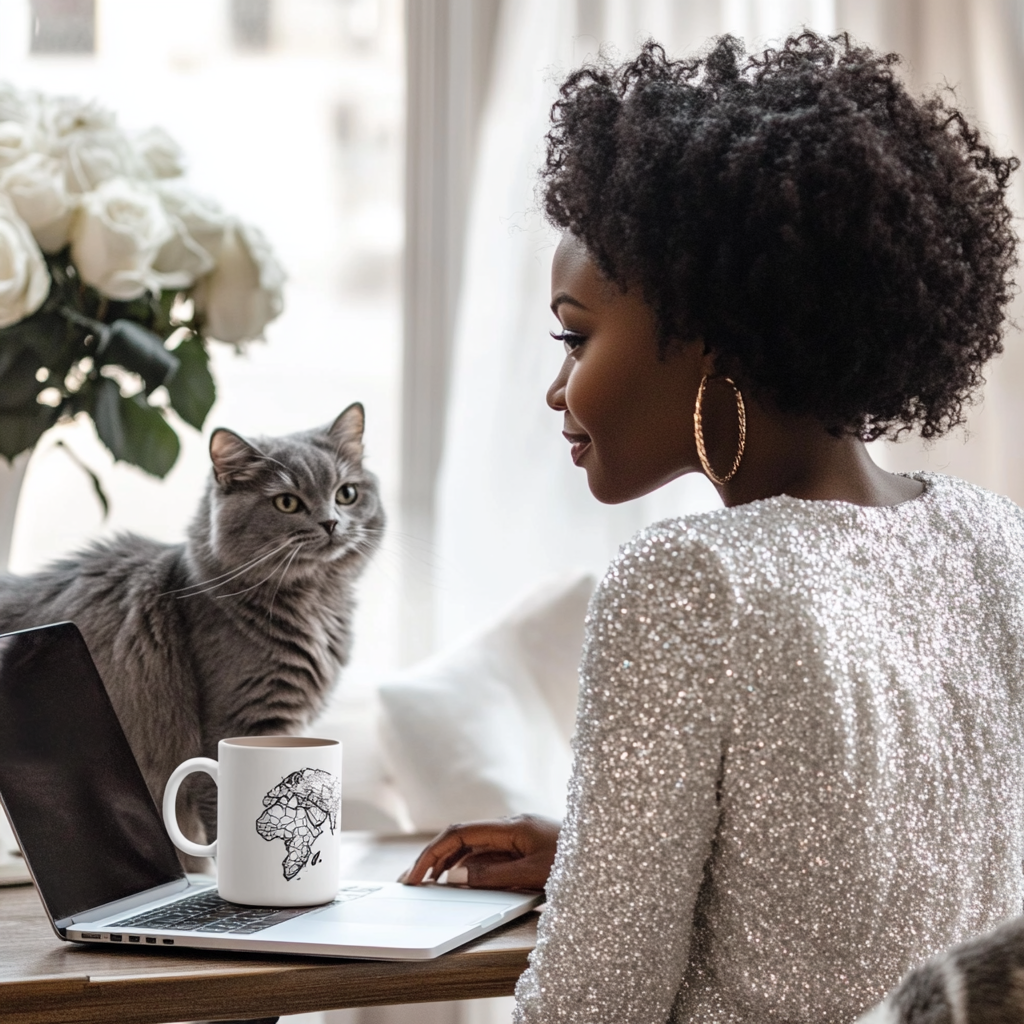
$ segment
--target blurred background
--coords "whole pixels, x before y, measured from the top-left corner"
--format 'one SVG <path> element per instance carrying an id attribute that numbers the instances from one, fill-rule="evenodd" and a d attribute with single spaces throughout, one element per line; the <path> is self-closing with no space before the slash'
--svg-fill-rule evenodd
<path id="1" fill-rule="evenodd" d="M 848 30 L 860 41 L 905 55 L 904 73 L 915 91 L 949 88 L 999 152 L 1024 154 L 1024 0 L 364 0 L 0 0 L 0 77 L 19 86 L 100 99 L 131 129 L 159 124 L 180 142 L 190 161 L 190 182 L 265 231 L 289 274 L 284 313 L 243 356 L 218 346 L 214 355 L 219 398 L 207 422 L 250 434 L 286 433 L 329 421 L 352 400 L 366 405 L 368 464 L 379 474 L 391 521 L 389 538 L 361 586 L 354 657 L 323 726 L 344 721 L 346 742 L 370 744 L 378 682 L 494 619 L 514 599 L 550 575 L 582 568 L 598 574 L 621 542 L 655 518 L 716 507 L 719 499 L 706 481 L 691 476 L 627 506 L 599 507 L 569 460 L 557 417 L 544 406 L 544 391 L 562 359 L 547 304 L 549 266 L 556 239 L 539 214 L 533 185 L 548 114 L 560 77 L 598 51 L 626 56 L 651 35 L 677 56 L 697 50 L 713 35 L 732 31 L 753 47 L 770 46 L 804 25 L 826 33 Z M 206 437 L 185 428 L 181 460 L 163 482 L 112 461 L 86 422 L 48 432 L 32 456 L 18 508 L 11 553 L 11 570 L 27 573 L 93 537 L 127 529 L 170 541 L 181 540 L 208 476 Z M 967 429 L 927 449 L 915 442 L 875 445 L 877 460 L 890 468 L 931 468 L 960 475 L 1024 503 L 1024 466 L 1017 448 L 1024 431 L 1024 361 L 1015 324 Z M 490 1003 L 306 1015 L 307 1022 L 507 1021 L 508 1000 Z M 97 470 L 112 500 L 106 520 L 88 483 L 57 440 Z M 1020 175 L 1013 200 L 1021 209 Z"/>

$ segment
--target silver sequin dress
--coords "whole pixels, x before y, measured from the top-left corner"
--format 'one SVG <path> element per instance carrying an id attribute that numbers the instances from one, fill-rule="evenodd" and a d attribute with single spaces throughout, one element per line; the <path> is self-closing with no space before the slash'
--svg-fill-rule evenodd
<path id="1" fill-rule="evenodd" d="M 898 506 L 875 508 L 781 497 L 653 525 L 625 545 L 596 592 L 588 616 L 569 804 L 536 949 L 517 989 L 517 1024 L 659 1024 L 668 1020 L 698 1024 L 846 1024 L 881 998 L 914 962 L 1022 911 L 1024 874 L 1024 513 L 1007 500 L 951 478 L 921 474 L 925 493 Z"/>

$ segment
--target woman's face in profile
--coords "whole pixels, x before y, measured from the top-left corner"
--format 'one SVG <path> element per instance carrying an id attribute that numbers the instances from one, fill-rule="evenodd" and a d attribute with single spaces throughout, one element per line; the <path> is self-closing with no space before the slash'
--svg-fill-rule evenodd
<path id="1" fill-rule="evenodd" d="M 563 413 L 563 432 L 571 447 L 572 460 L 586 471 L 591 493 L 603 503 L 619 503 L 645 494 L 684 473 L 699 468 L 694 440 L 693 409 L 701 376 L 712 369 L 699 341 L 670 346 L 665 353 L 659 352 L 656 317 L 637 287 L 623 291 L 603 276 L 581 243 L 566 232 L 557 248 L 552 265 L 552 308 L 562 327 L 553 335 L 565 345 L 565 360 L 546 397 L 550 408 Z"/>

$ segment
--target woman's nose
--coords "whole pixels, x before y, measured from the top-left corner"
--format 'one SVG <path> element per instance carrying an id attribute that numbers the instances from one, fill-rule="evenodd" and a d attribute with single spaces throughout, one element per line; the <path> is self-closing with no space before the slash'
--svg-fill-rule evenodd
<path id="1" fill-rule="evenodd" d="M 557 376 L 548 389 L 546 399 L 548 406 L 555 411 L 562 412 L 566 411 L 565 394 L 569 373 L 570 358 L 567 356 L 562 365 Z"/>

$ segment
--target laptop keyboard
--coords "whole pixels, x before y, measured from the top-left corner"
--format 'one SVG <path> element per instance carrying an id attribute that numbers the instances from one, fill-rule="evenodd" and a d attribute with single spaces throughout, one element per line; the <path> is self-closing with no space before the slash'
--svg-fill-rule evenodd
<path id="1" fill-rule="evenodd" d="M 127 918 L 110 923 L 106 928 L 125 928 L 134 927 L 158 930 L 250 934 L 303 915 L 326 909 L 322 906 L 292 908 L 247 906 L 229 902 L 223 899 L 214 891 L 209 891 Z M 329 906 L 358 899 L 378 890 L 379 886 L 347 886 L 340 889 L 336 898 Z"/>

